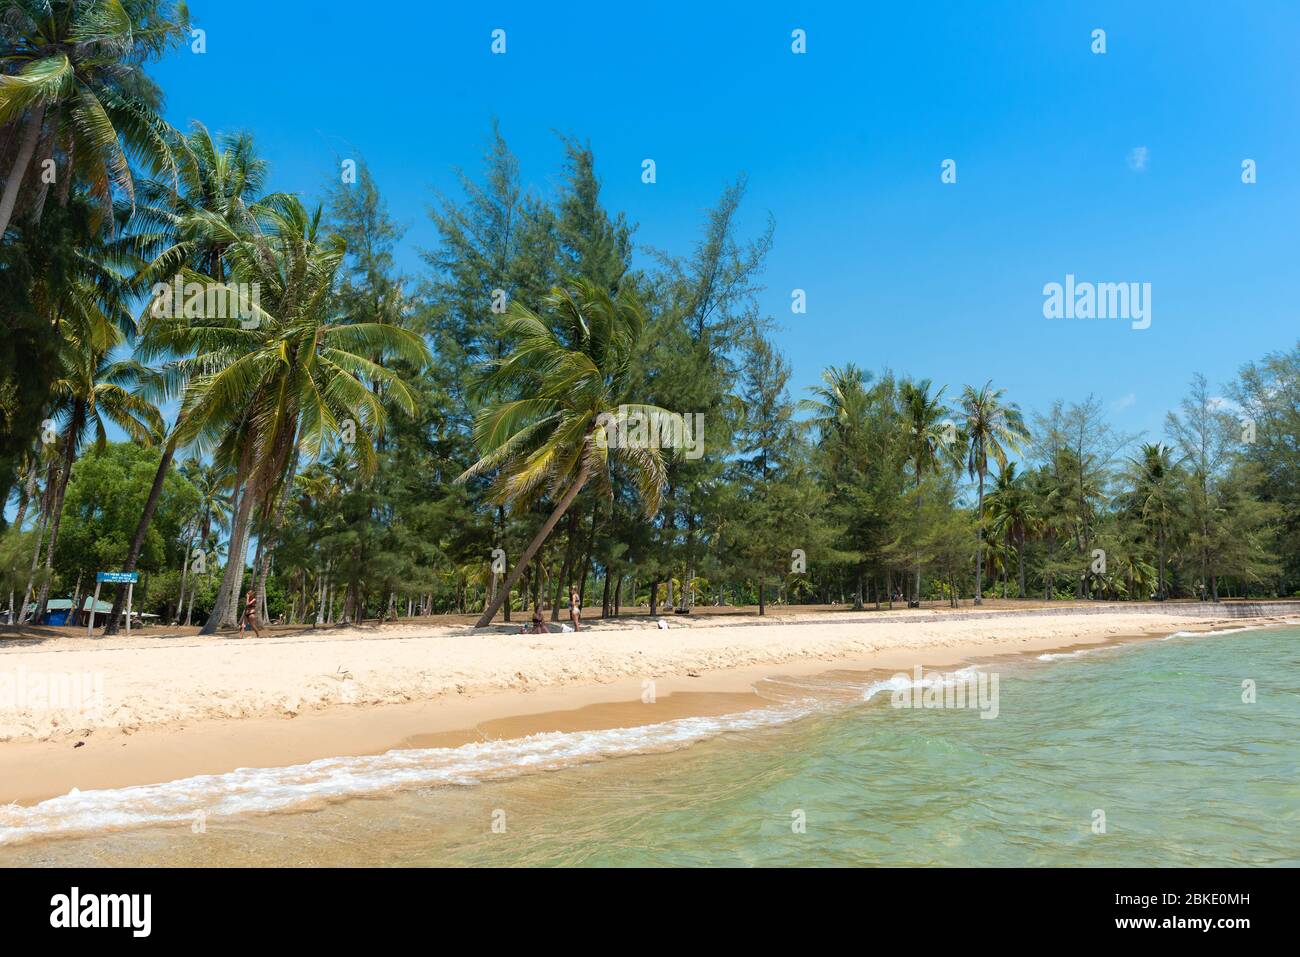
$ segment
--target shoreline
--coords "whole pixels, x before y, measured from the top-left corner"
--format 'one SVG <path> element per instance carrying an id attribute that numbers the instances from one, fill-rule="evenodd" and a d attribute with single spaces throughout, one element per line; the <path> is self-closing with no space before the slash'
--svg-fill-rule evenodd
<path id="1" fill-rule="evenodd" d="M 540 686 L 525 680 L 517 687 L 393 702 L 334 704 L 288 717 L 264 713 L 234 717 L 193 717 L 126 730 L 99 728 L 43 739 L 13 739 L 0 744 L 0 803 L 32 804 L 70 792 L 153 784 L 244 767 L 283 767 L 331 757 L 381 754 L 394 749 L 454 747 L 475 741 L 513 739 L 543 732 L 571 732 L 643 725 L 681 718 L 735 714 L 771 703 L 758 689 L 764 681 L 846 671 L 899 673 L 915 667 L 944 668 L 1162 637 L 1180 631 L 1208 631 L 1263 626 L 1281 619 L 1189 619 L 1173 616 L 1115 615 L 1075 617 L 1070 628 L 1039 615 L 985 622 L 967 618 L 939 631 L 916 622 L 893 629 L 897 640 L 883 647 L 855 648 L 853 640 L 838 646 L 797 641 L 780 660 L 709 668 L 685 666 L 670 674 L 661 666 L 646 667 L 641 678 L 611 675 Z M 174 695 L 178 679 L 192 682 L 181 694 L 197 692 L 206 676 L 193 673 L 169 677 Z M 664 632 L 649 628 L 637 630 L 647 641 L 658 641 Z M 726 647 L 734 651 L 740 634 L 729 624 Z M 754 656 L 752 635 L 744 635 L 739 647 Z M 653 703 L 643 702 L 648 682 L 653 682 Z M 769 636 L 787 631 L 761 625 Z M 406 652 L 410 638 L 396 641 Z M 286 643 L 311 647 L 310 640 Z M 625 639 L 632 628 L 616 632 Z M 583 638 L 602 633 L 593 628 Z"/>

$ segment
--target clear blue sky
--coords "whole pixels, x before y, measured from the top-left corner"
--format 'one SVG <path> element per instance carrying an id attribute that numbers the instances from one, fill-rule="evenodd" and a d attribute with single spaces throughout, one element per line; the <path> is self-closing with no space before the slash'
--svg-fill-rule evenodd
<path id="1" fill-rule="evenodd" d="M 476 171 L 492 116 L 497 116 L 530 186 L 553 191 L 562 156 L 556 130 L 591 141 L 608 205 L 636 221 L 639 244 L 685 251 L 720 190 L 740 172 L 750 177 L 745 228 L 753 235 L 771 212 L 777 228 L 760 304 L 782 324 L 777 341 L 792 361 L 797 395 L 831 362 L 886 367 L 957 386 L 991 378 L 1029 411 L 1095 393 L 1111 407 L 1117 428 L 1154 434 L 1196 370 L 1218 387 L 1244 362 L 1296 344 L 1300 214 L 1300 101 L 1295 72 L 1300 4 L 1116 3 L 741 4 L 659 3 L 650 5 L 496 4 L 489 9 L 425 2 L 191 0 L 192 20 L 207 31 L 207 54 L 175 53 L 154 71 L 167 92 L 167 116 L 178 127 L 198 118 L 214 130 L 249 129 L 273 167 L 272 187 L 315 195 L 339 156 L 365 156 L 396 216 L 411 227 L 400 262 L 411 273 L 419 268 L 417 249 L 435 241 L 425 213 L 435 190 L 455 191 L 455 167 Z M 1138 332 L 1121 320 L 1047 320 L 1041 288 L 1068 273 L 1088 281 L 1152 283 L 1152 325 Z M 790 315 L 793 288 L 807 290 L 808 313 Z M 507 30 L 507 54 L 489 52 L 494 28 Z M 1241 161 L 1258 163 L 1258 184 L 1241 184 Z M 658 183 L 640 183 L 644 158 L 657 161 Z M 807 54 L 790 52 L 794 28 L 807 31 Z M 957 162 L 957 184 L 940 183 L 940 164 Z M 1106 30 L 1106 54 L 1090 52 L 1094 28 Z"/>

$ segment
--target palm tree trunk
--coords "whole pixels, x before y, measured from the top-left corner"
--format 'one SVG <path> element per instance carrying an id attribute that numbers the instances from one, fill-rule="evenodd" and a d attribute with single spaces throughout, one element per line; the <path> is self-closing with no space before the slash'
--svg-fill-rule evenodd
<path id="1" fill-rule="evenodd" d="M 181 615 L 185 605 L 186 590 L 190 557 L 192 550 L 192 538 L 186 541 L 186 550 L 182 559 L 182 570 L 176 607 L 176 614 L 172 624 L 179 624 Z"/>
<path id="2" fill-rule="evenodd" d="M 580 516 L 576 509 L 569 513 L 566 534 L 566 543 L 563 561 L 560 574 L 554 584 L 551 615 L 551 621 L 559 621 L 560 593 L 572 579 L 573 561 L 575 555 L 578 527 Z"/>
<path id="3" fill-rule="evenodd" d="M 65 168 L 57 187 L 57 197 L 60 207 L 66 208 L 69 202 L 71 186 L 74 179 L 75 145 L 75 138 L 69 137 L 65 145 Z"/>
<path id="4" fill-rule="evenodd" d="M 295 444 L 281 494 L 275 504 L 274 511 L 267 524 L 265 534 L 259 536 L 258 550 L 261 554 L 260 561 L 255 564 L 257 579 L 255 590 L 258 602 L 258 615 L 260 624 L 269 624 L 267 613 L 266 585 L 271 565 L 272 555 L 278 541 L 278 532 L 282 523 L 284 511 L 292 496 L 293 486 L 299 461 L 299 449 Z"/>
<path id="5" fill-rule="evenodd" d="M 1007 597 L 1009 585 L 1009 560 L 1011 552 L 1011 540 L 1009 535 L 1003 538 L 1000 571 L 1000 591 L 997 597 L 1003 598 Z"/>
<path id="6" fill-rule="evenodd" d="M 12 527 L 20 532 L 31 500 L 35 492 L 37 468 L 37 462 L 33 461 L 27 471 L 27 476 L 24 484 L 23 497 L 19 503 L 14 522 Z"/>
<path id="7" fill-rule="evenodd" d="M 221 583 L 210 614 L 199 635 L 214 635 L 233 613 L 237 591 L 242 583 L 247 542 L 246 537 L 251 516 L 253 489 L 248 481 L 253 444 L 251 439 L 246 441 L 245 448 L 241 455 L 235 486 L 239 499 L 232 521 L 231 539 Z"/>
<path id="8" fill-rule="evenodd" d="M 328 562 L 325 570 L 321 570 L 317 584 L 317 591 L 318 593 L 314 625 L 317 627 L 323 626 L 325 619 L 325 605 L 327 586 L 327 576 Z"/>
<path id="9" fill-rule="evenodd" d="M 501 547 L 505 548 L 505 541 L 506 523 L 504 506 L 497 506 L 495 519 L 496 541 L 502 543 Z M 504 611 L 503 616 L 505 622 L 509 623 L 511 619 L 511 603 L 508 590 L 505 591 L 506 596 L 503 607 Z M 493 581 L 493 590 L 491 602 L 495 603 L 498 591 L 498 583 L 494 572 Z"/>
<path id="10" fill-rule="evenodd" d="M 593 501 L 591 520 L 591 525 L 581 566 L 581 574 L 579 578 L 579 607 L 585 607 L 585 590 L 588 578 L 591 572 L 592 555 L 597 528 L 597 502 Z"/>
<path id="11" fill-rule="evenodd" d="M 256 598 L 255 615 L 256 620 L 260 626 L 266 624 L 266 620 L 262 589 L 264 584 L 263 572 L 266 553 L 266 528 L 264 523 L 259 531 L 258 540 L 251 568 L 251 580 L 250 585 Z"/>
<path id="12" fill-rule="evenodd" d="M 981 468 L 979 472 L 978 493 L 977 524 L 977 561 L 974 605 L 981 605 L 983 600 L 982 589 L 983 556 L 984 550 L 983 508 L 985 473 Z"/>
<path id="13" fill-rule="evenodd" d="M 122 569 L 127 572 L 134 572 L 143 543 L 159 502 L 166 477 L 170 469 L 174 455 L 176 438 L 174 434 L 164 449 L 145 506 L 138 523 Z M 122 612 L 125 599 L 124 589 L 118 588 L 113 607 L 104 634 L 111 635 L 116 633 L 118 619 Z"/>
<path id="14" fill-rule="evenodd" d="M 3 241 L 3 236 L 12 218 L 19 193 L 29 165 L 34 154 L 42 131 L 45 108 L 44 102 L 40 102 L 33 109 L 27 120 L 17 154 L 7 177 L 3 194 L 0 198 L 0 241 Z"/>
<path id="15" fill-rule="evenodd" d="M 195 536 L 190 534 L 186 541 L 186 548 L 182 562 L 182 571 L 179 594 L 177 599 L 175 623 L 179 625 L 182 612 L 185 606 L 187 584 L 191 584 L 188 574 L 194 548 Z"/>
<path id="16" fill-rule="evenodd" d="M 81 593 L 81 586 L 83 578 L 83 573 L 79 571 L 72 597 L 67 623 L 74 627 L 79 625 L 80 614 L 81 610 L 78 605 Z"/>
<path id="17" fill-rule="evenodd" d="M 1026 596 L 1024 552 L 1025 546 L 1025 534 L 1023 530 L 1019 534 L 1018 559 L 1019 598 L 1024 599 Z"/>
<path id="18" fill-rule="evenodd" d="M 913 598 L 916 607 L 920 608 L 921 580 L 921 559 L 919 543 L 920 523 L 921 488 L 921 471 L 918 463 L 915 471 L 916 487 L 916 502 L 914 508 L 914 522 L 918 538 L 915 556 L 915 587 Z"/>
<path id="19" fill-rule="evenodd" d="M 37 468 L 38 462 L 34 460 L 30 463 L 21 501 L 20 500 L 13 527 L 17 535 L 21 533 L 23 523 L 31 500 L 35 492 Z M 15 592 L 11 587 L 9 597 L 8 624 L 12 625 L 18 622 L 25 608 L 27 599 L 25 595 L 23 608 L 15 609 Z"/>
<path id="20" fill-rule="evenodd" d="M 1159 546 L 1160 550 L 1159 561 L 1160 566 L 1159 571 L 1159 575 L 1158 596 L 1160 600 L 1164 601 L 1166 596 L 1165 583 L 1166 555 L 1165 535 L 1163 529 L 1159 532 Z"/>
<path id="21" fill-rule="evenodd" d="M 86 402 L 79 399 L 75 403 L 65 436 L 65 446 L 63 452 L 63 465 L 50 513 L 50 537 L 44 562 L 46 574 L 41 586 L 33 621 L 39 622 L 45 613 L 53 571 L 52 566 L 60 528 L 62 507 L 75 458 L 77 441 L 85 420 Z"/>
<path id="22" fill-rule="evenodd" d="M 43 174 L 40 178 L 40 185 L 30 211 L 30 217 L 35 223 L 40 221 L 49 190 L 49 184 Z M 36 155 L 38 156 L 37 165 L 43 167 L 52 158 L 54 150 L 55 134 L 42 136 Z M 58 113 L 57 108 L 51 116 L 52 126 L 58 128 Z"/>
<path id="23" fill-rule="evenodd" d="M 22 602 L 18 611 L 18 623 L 23 623 L 26 619 L 27 607 L 32 596 L 46 531 L 49 525 L 50 513 L 50 505 L 57 482 L 57 463 L 50 462 L 47 473 L 46 486 L 42 495 L 39 518 L 35 530 L 35 546 Z"/>
<path id="24" fill-rule="evenodd" d="M 484 612 L 476 623 L 475 628 L 482 628 L 490 624 L 506 595 L 508 595 L 524 569 L 581 490 L 588 478 L 588 468 L 584 462 L 576 478 L 566 493 L 557 504 L 549 517 L 535 536 L 508 576 L 501 591 Z"/>

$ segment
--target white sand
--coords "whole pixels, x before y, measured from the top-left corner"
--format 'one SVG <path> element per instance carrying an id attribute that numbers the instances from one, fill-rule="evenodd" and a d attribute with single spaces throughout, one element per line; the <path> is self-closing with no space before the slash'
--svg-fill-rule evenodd
<path id="1" fill-rule="evenodd" d="M 791 616 L 769 624 L 673 620 L 667 631 L 645 623 L 619 623 L 574 634 L 529 635 L 470 632 L 466 629 L 400 626 L 252 639 L 148 638 L 97 640 L 58 638 L 43 643 L 0 648 L 0 740 L 44 740 L 101 731 L 133 731 L 207 719 L 292 716 L 308 712 L 415 701 L 454 700 L 491 693 L 712 673 L 736 669 L 865 658 L 884 652 L 953 652 L 953 657 L 1035 650 L 1101 641 L 1124 635 L 1162 634 L 1211 623 L 1177 615 L 1112 613 L 1081 615 L 974 616 L 942 621 L 912 620 L 905 612 L 853 618 L 847 615 Z M 84 707 L 68 697 L 53 708 L 43 698 L 69 684 L 85 691 Z"/>

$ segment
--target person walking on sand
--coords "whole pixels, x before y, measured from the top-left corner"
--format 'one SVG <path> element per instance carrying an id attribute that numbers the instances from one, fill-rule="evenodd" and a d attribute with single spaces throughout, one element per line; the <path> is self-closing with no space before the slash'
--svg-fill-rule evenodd
<path id="1" fill-rule="evenodd" d="M 577 589 L 571 586 L 570 593 L 570 602 L 569 613 L 573 629 L 576 634 L 580 629 L 580 622 L 581 612 L 579 595 Z"/>
<path id="2" fill-rule="evenodd" d="M 257 601 L 253 590 L 248 590 L 246 597 L 245 608 L 240 627 L 240 637 L 250 627 L 258 639 L 262 637 L 257 621 Z"/>

